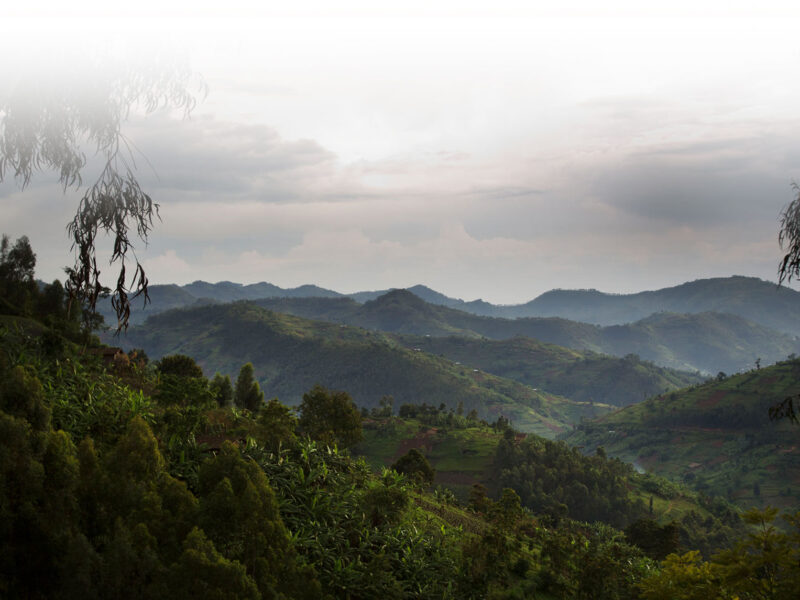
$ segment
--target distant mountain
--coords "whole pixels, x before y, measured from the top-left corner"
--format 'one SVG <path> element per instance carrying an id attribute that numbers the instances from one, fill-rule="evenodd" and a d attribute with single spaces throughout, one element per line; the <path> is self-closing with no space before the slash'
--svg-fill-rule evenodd
<path id="1" fill-rule="evenodd" d="M 424 285 L 417 285 L 407 288 L 395 288 L 376 291 L 369 291 L 352 293 L 346 295 L 359 303 L 366 303 L 399 289 L 404 289 L 428 303 L 456 309 L 483 316 L 503 316 L 508 307 L 488 303 L 482 300 L 466 301 L 447 296 Z"/>
<path id="2" fill-rule="evenodd" d="M 551 437 L 583 418 L 608 411 L 610 407 L 600 404 L 580 403 L 469 367 L 457 364 L 445 358 L 405 348 L 381 333 L 271 312 L 247 301 L 170 311 L 150 317 L 145 324 L 132 327 L 120 341 L 127 348 L 143 348 L 152 359 L 177 352 L 195 357 L 208 376 L 218 371 L 235 377 L 242 364 L 252 361 L 257 376 L 268 398 L 274 396 L 289 404 L 298 404 L 303 394 L 316 384 L 348 391 L 360 406 L 375 407 L 384 395 L 394 396 L 396 406 L 406 403 L 444 404 L 455 409 L 460 401 L 466 410 L 476 409 L 481 416 L 494 421 L 501 414 L 512 419 L 517 428 Z"/>
<path id="3" fill-rule="evenodd" d="M 662 366 L 680 370 L 699 371 L 716 375 L 719 371 L 734 372 L 752 367 L 759 358 L 764 365 L 781 360 L 794 353 L 800 354 L 800 341 L 734 315 L 711 313 L 681 315 L 669 313 L 659 313 L 632 324 L 603 327 L 559 318 L 530 318 L 508 319 L 477 316 L 466 312 L 427 303 L 407 290 L 395 290 L 362 305 L 342 299 L 329 300 L 321 299 L 264 299 L 256 301 L 259 306 L 312 319 L 323 319 L 387 332 L 425 336 L 456 336 L 502 340 L 522 336 L 569 348 L 623 357 L 632 354 Z"/>
<path id="4" fill-rule="evenodd" d="M 630 294 L 603 293 L 597 290 L 551 290 L 526 303 L 517 305 L 494 305 L 481 300 L 465 301 L 448 297 L 424 286 L 415 286 L 407 290 L 428 302 L 482 316 L 509 318 L 556 317 L 605 326 L 632 323 L 659 312 L 686 313 L 690 314 L 714 312 L 736 315 L 778 331 L 800 337 L 800 292 L 753 277 L 733 276 L 721 278 L 702 279 L 667 288 Z M 349 295 L 361 303 L 377 298 L 382 292 L 371 292 Z"/>
<path id="5" fill-rule="evenodd" d="M 130 323 L 135 324 L 144 322 L 148 317 L 170 309 L 213 303 L 226 303 L 244 300 L 252 300 L 264 298 L 340 298 L 342 294 L 313 285 L 303 285 L 296 288 L 285 289 L 266 282 L 245 285 L 227 281 L 212 283 L 197 281 L 183 286 L 173 285 L 150 285 L 149 292 L 151 302 L 145 305 L 143 296 L 134 300 Z M 108 298 L 98 303 L 98 312 L 104 316 L 107 324 L 113 325 L 117 321 Z"/>
<path id="6" fill-rule="evenodd" d="M 554 316 L 603 325 L 620 324 L 634 322 L 658 312 L 690 313 L 717 312 L 737 315 L 779 331 L 800 335 L 800 292 L 753 277 L 734 276 L 723 278 L 702 279 L 668 288 L 631 294 L 608 294 L 593 290 L 552 290 L 523 305 L 503 308 L 502 317 Z"/>
<path id="7" fill-rule="evenodd" d="M 724 496 L 742 505 L 770 505 L 796 509 L 800 494 L 800 429 L 791 423 L 770 421 L 767 409 L 787 397 L 800 393 L 800 361 L 792 360 L 662 395 L 580 425 L 563 439 L 591 454 L 597 446 L 603 446 L 608 453 L 660 475 L 692 483 L 699 490 Z"/>
<path id="8" fill-rule="evenodd" d="M 510 319 L 536 317 L 555 317 L 603 326 L 633 323 L 658 312 L 689 313 L 715 312 L 736 315 L 783 333 L 800 336 L 800 292 L 752 277 L 733 276 L 725 278 L 703 279 L 664 289 L 633 294 L 611 294 L 593 290 L 552 290 L 525 304 L 513 305 L 494 305 L 482 300 L 466 301 L 449 297 L 423 285 L 416 285 L 406 290 L 427 303 L 452 308 L 475 315 Z M 368 303 L 397 289 L 343 294 L 313 285 L 285 289 L 266 282 L 246 285 L 229 282 L 210 283 L 197 281 L 184 286 L 153 285 L 150 292 L 153 302 L 142 312 L 140 301 L 136 301 L 131 323 L 141 323 L 149 315 L 180 306 L 190 306 L 199 300 L 219 302 L 273 298 L 349 298 L 359 303 Z M 113 322 L 110 304 L 106 301 L 99 308 L 109 322 Z M 172 301 L 160 302 L 161 288 L 172 288 Z M 176 288 L 186 292 L 181 301 L 173 295 Z"/>

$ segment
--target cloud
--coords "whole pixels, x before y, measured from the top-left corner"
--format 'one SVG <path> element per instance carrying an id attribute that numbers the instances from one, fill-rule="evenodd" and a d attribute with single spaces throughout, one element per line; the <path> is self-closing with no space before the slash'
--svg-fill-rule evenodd
<path id="1" fill-rule="evenodd" d="M 262 125 L 222 122 L 207 116 L 200 116 L 187 120 L 174 119 L 165 114 L 156 114 L 132 122 L 127 134 L 136 146 L 134 154 L 140 168 L 142 183 L 170 194 L 171 200 L 198 200 L 242 197 L 255 198 L 262 202 L 293 202 L 330 197 L 341 191 L 345 182 L 337 181 L 343 175 L 337 168 L 335 155 L 313 140 L 285 140 L 272 128 Z"/>
<path id="2" fill-rule="evenodd" d="M 741 138 L 659 146 L 632 153 L 617 163 L 597 168 L 588 189 L 596 200 L 620 211 L 661 226 L 686 226 L 699 229 L 735 224 L 750 228 L 754 222 L 773 224 L 781 206 L 791 199 L 790 181 L 793 173 L 800 172 L 800 161 L 787 165 L 787 157 L 798 156 L 800 144 L 788 136 L 769 135 L 755 138 Z"/>

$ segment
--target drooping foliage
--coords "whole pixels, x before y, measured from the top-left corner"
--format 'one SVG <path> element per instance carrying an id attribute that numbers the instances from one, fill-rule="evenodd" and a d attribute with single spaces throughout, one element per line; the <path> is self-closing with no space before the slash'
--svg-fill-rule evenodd
<path id="1" fill-rule="evenodd" d="M 92 312 L 104 290 L 97 261 L 97 246 L 102 234 L 110 234 L 113 240 L 110 262 L 120 264 L 112 299 L 120 328 L 127 328 L 132 299 L 141 294 L 147 299 L 148 280 L 137 258 L 130 260 L 136 236 L 146 242 L 159 206 L 140 186 L 135 174 L 136 160 L 121 128 L 132 111 L 151 113 L 162 106 L 176 108 L 188 114 L 195 105 L 197 94 L 204 92 L 202 83 L 185 66 L 163 56 L 149 64 L 144 62 L 98 61 L 95 53 L 90 61 L 81 61 L 77 74 L 75 65 L 56 57 L 49 62 L 57 70 L 43 74 L 31 69 L 19 70 L 19 77 L 6 80 L 0 101 L 0 182 L 11 176 L 24 189 L 38 172 L 55 172 L 65 190 L 71 187 L 84 190 L 75 215 L 68 227 L 75 255 L 75 266 L 69 269 L 68 288 L 71 296 L 85 302 Z M 101 166 L 99 175 L 84 187 L 82 177 L 91 151 L 98 156 Z"/>

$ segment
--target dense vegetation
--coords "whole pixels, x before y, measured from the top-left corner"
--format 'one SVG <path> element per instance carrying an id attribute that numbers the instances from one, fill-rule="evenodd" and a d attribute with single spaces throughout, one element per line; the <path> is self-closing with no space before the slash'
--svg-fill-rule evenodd
<path id="1" fill-rule="evenodd" d="M 298 422 L 286 408 L 273 401 L 253 411 L 234 406 L 220 406 L 203 378 L 181 360 L 161 360 L 162 373 L 134 355 L 117 355 L 109 362 L 67 341 L 54 353 L 39 330 L 17 319 L 2 329 L 0 412 L 0 509 L 3 515 L 0 554 L 0 594 L 6 597 L 47 598 L 375 598 L 437 598 L 530 597 L 537 588 L 552 591 L 595 588 L 592 581 L 604 575 L 595 565 L 566 557 L 576 539 L 587 552 L 618 567 L 604 585 L 618 597 L 628 597 L 651 563 L 637 549 L 626 544 L 620 533 L 590 525 L 553 535 L 524 511 L 514 497 L 496 504 L 487 499 L 479 513 L 419 491 L 420 480 L 388 471 L 377 477 L 361 462 L 328 446 L 302 437 Z M 308 398 L 327 394 L 318 388 Z M 181 380 L 192 393 L 181 393 Z"/>
<path id="2" fill-rule="evenodd" d="M 375 468 L 395 464 L 409 448 L 423 450 L 435 471 L 434 483 L 440 491 L 444 485 L 463 501 L 468 499 L 477 485 L 498 496 L 505 488 L 515 489 L 522 504 L 540 516 L 559 522 L 566 518 L 587 521 L 600 521 L 618 528 L 642 529 L 642 523 L 651 522 L 674 528 L 675 546 L 700 550 L 707 557 L 717 550 L 728 548 L 745 531 L 737 509 L 722 498 L 709 496 L 651 474 L 640 475 L 627 463 L 607 458 L 602 448 L 589 457 L 562 442 L 555 442 L 514 432 L 505 420 L 499 419 L 491 424 L 436 407 L 402 405 L 397 418 L 375 410 L 364 426 L 364 441 L 354 448 Z M 638 539 L 651 539 L 654 534 L 650 531 Z"/>
<path id="3" fill-rule="evenodd" d="M 105 348 L 71 316 L 64 293 L 33 285 L 32 267 L 16 277 L 19 253 L 6 253 L 0 262 L 5 309 L 0 338 L 0 596 L 12 598 L 190 598 L 194 599 L 327 598 L 577 598 L 581 599 L 738 598 L 793 598 L 800 580 L 800 516 L 789 517 L 786 533 L 773 527 L 776 511 L 750 512 L 745 517 L 756 529 L 705 563 L 696 553 L 664 554 L 693 547 L 676 536 L 676 526 L 639 520 L 639 489 L 664 496 L 677 493 L 667 481 L 637 477 L 620 462 L 602 456 L 586 457 L 562 444 L 513 432 L 506 417 L 483 423 L 474 409 L 408 405 L 399 407 L 409 420 L 393 418 L 393 399 L 384 396 L 373 410 L 357 411 L 349 394 L 316 387 L 306 393 L 299 414 L 276 400 L 265 402 L 247 364 L 208 380 L 190 355 L 170 355 L 152 364 L 143 351 Z M 428 490 L 428 482 L 442 471 L 424 452 L 406 450 L 379 474 L 335 444 L 355 444 L 365 426 L 389 432 L 413 426 L 438 435 L 443 430 L 495 439 L 489 467 L 500 477 L 487 489 L 476 485 L 462 503 L 444 489 Z M 602 522 L 579 522 L 570 516 L 631 522 L 624 532 Z M 532 471 L 543 485 L 529 486 L 523 470 Z M 580 494 L 580 486 L 597 491 L 599 499 Z M 42 308 L 45 293 L 52 309 Z M 229 374 L 238 372 L 235 387 Z"/>

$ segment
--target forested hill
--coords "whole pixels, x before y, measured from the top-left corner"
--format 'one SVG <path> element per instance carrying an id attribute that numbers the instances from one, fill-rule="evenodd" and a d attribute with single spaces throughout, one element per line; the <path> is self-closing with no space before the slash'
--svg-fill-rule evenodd
<path id="1" fill-rule="evenodd" d="M 580 403 L 469 367 L 457 364 L 445 358 L 406 348 L 382 333 L 342 325 L 310 320 L 269 311 L 250 303 L 235 303 L 170 311 L 150 318 L 145 324 L 131 328 L 120 341 L 127 348 L 142 348 L 153 358 L 176 353 L 191 355 L 207 372 L 235 373 L 242 363 L 251 362 L 267 397 L 275 396 L 288 404 L 298 404 L 303 393 L 318 383 L 333 389 L 347 390 L 360 406 L 376 407 L 383 396 L 392 395 L 396 404 L 415 403 L 444 404 L 454 410 L 460 401 L 465 411 L 476 410 L 480 416 L 493 420 L 501 415 L 511 419 L 516 427 L 551 437 L 583 418 L 610 410 L 601 404 Z"/>
<path id="2" fill-rule="evenodd" d="M 348 299 L 293 298 L 256 300 L 259 306 L 308 318 L 321 319 L 383 331 L 424 336 L 457 336 L 502 340 L 523 336 L 569 348 L 620 356 L 633 354 L 662 366 L 689 371 L 697 370 L 716 375 L 719 371 L 732 372 L 749 368 L 760 358 L 763 365 L 787 358 L 789 354 L 800 353 L 800 341 L 737 316 L 717 313 L 683 314 L 659 313 L 633 324 L 603 327 L 557 318 L 531 318 L 509 319 L 482 317 L 461 311 L 428 303 L 406 290 L 395 290 L 362 305 Z"/>
<path id="3" fill-rule="evenodd" d="M 581 425 L 564 438 L 569 443 L 582 446 L 588 452 L 601 445 L 611 454 L 660 475 L 692 482 L 702 490 L 726 496 L 739 504 L 796 507 L 800 498 L 800 428 L 787 422 L 770 421 L 768 409 L 788 397 L 800 393 L 800 360 L 790 360 L 768 367 L 712 381 L 680 391 L 667 393 Z"/>

